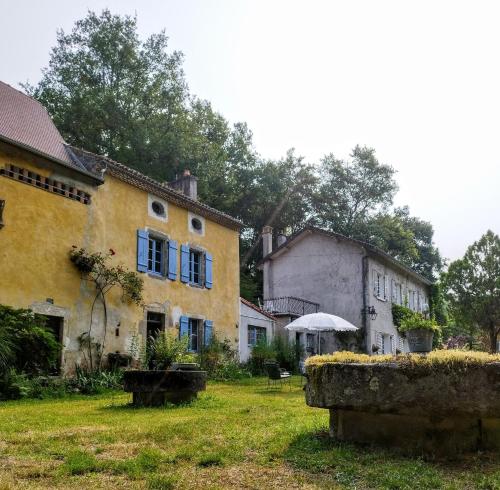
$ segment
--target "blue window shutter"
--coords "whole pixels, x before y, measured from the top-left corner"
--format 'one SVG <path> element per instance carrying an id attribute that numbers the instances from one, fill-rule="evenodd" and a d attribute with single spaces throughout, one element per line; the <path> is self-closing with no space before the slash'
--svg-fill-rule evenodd
<path id="1" fill-rule="evenodd" d="M 140 272 L 147 272 L 148 268 L 148 233 L 146 230 L 142 230 L 138 229 L 137 232 L 137 270 Z"/>
<path id="2" fill-rule="evenodd" d="M 213 285 L 213 262 L 212 255 L 206 252 L 205 257 L 205 284 L 206 288 L 211 289 Z"/>
<path id="3" fill-rule="evenodd" d="M 189 260 L 190 254 L 189 247 L 186 245 L 181 245 L 181 281 L 185 283 L 189 282 L 190 275 L 189 266 Z"/>
<path id="4" fill-rule="evenodd" d="M 168 278 L 175 281 L 177 274 L 177 242 L 170 240 L 168 243 Z"/>
<path id="5" fill-rule="evenodd" d="M 206 346 L 209 344 L 212 337 L 213 331 L 213 321 L 209 320 L 205 320 L 204 325 L 204 345 Z"/>
<path id="6" fill-rule="evenodd" d="M 179 335 L 181 339 L 184 335 L 189 335 L 189 321 L 188 317 L 184 316 L 181 316 L 179 322 L 180 328 Z"/>

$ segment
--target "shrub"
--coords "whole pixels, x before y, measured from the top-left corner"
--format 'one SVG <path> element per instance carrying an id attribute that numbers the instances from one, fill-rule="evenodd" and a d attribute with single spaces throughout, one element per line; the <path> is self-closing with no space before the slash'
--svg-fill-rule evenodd
<path id="1" fill-rule="evenodd" d="M 276 353 L 273 347 L 265 340 L 259 340 L 253 347 L 248 363 L 249 370 L 253 373 L 251 374 L 260 375 L 265 374 L 264 365 L 266 361 L 271 360 L 276 360 Z"/>
<path id="2" fill-rule="evenodd" d="M 298 342 L 289 340 L 283 336 L 278 335 L 269 343 L 265 340 L 259 341 L 252 349 L 251 355 L 248 362 L 248 366 L 252 374 L 260 375 L 265 374 L 265 370 L 264 366 L 266 361 L 273 360 L 277 361 L 281 367 L 296 374 L 299 370 L 299 360 L 304 357 L 304 349 Z"/>
<path id="3" fill-rule="evenodd" d="M 304 354 L 304 349 L 297 341 L 290 341 L 287 337 L 278 335 L 272 339 L 271 346 L 276 354 L 276 360 L 282 368 L 284 368 L 291 372 L 295 373 L 299 372 L 299 362 Z"/>
<path id="4" fill-rule="evenodd" d="M 9 366 L 17 371 L 32 374 L 45 374 L 51 372 L 57 364 L 60 353 L 60 345 L 55 338 L 52 332 L 45 327 L 45 317 L 38 315 L 27 309 L 16 309 L 6 306 L 0 305 L 0 373 Z"/>
<path id="5" fill-rule="evenodd" d="M 147 342 L 145 360 L 145 367 L 156 370 L 163 370 L 167 369 L 175 362 L 196 362 L 196 356 L 188 351 L 188 344 L 189 340 L 186 335 L 179 339 L 172 331 L 166 331 L 158 333 L 157 337 L 150 337 Z"/>
<path id="6" fill-rule="evenodd" d="M 399 329 L 400 332 L 406 332 L 410 330 L 421 329 L 430 330 L 436 333 L 440 333 L 441 329 L 435 322 L 434 320 L 425 318 L 421 315 L 417 313 L 414 313 L 410 316 L 406 316 L 401 322 Z"/>
<path id="7" fill-rule="evenodd" d="M 239 361 L 238 356 L 238 352 L 232 348 L 230 341 L 226 338 L 223 342 L 219 340 L 213 335 L 208 345 L 204 346 L 202 352 L 198 355 L 198 359 L 202 368 L 207 371 L 209 379 L 221 381 L 227 381 L 241 379 L 251 376 L 251 374 Z"/>
<path id="8" fill-rule="evenodd" d="M 393 304 L 392 307 L 392 311 L 393 323 L 398 329 L 401 325 L 402 321 L 409 317 L 413 316 L 414 314 L 413 310 L 403 305 Z"/>
<path id="9" fill-rule="evenodd" d="M 66 391 L 69 393 L 78 393 L 90 395 L 101 393 L 108 390 L 117 389 L 121 389 L 123 386 L 123 373 L 121 370 L 107 371 L 87 371 L 78 366 L 76 368 L 75 377 L 67 379 Z"/>

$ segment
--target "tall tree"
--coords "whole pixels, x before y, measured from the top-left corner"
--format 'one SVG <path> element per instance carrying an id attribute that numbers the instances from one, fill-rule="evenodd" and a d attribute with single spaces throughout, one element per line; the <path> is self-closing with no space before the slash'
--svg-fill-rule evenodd
<path id="1" fill-rule="evenodd" d="M 376 158 L 374 149 L 366 147 L 356 146 L 352 152 L 350 161 L 337 159 L 332 153 L 322 159 L 320 167 L 320 184 L 314 199 L 314 204 L 317 215 L 317 219 L 320 225 L 348 236 L 354 236 L 370 217 L 377 212 L 388 208 L 392 203 L 394 195 L 397 190 L 397 185 L 394 179 L 395 170 L 388 165 L 381 164 Z"/>
<path id="2" fill-rule="evenodd" d="M 443 266 L 443 261 L 440 254 L 433 241 L 434 232 L 431 223 L 410 215 L 409 208 L 406 206 L 389 212 L 380 213 L 368 220 L 365 225 L 358 227 L 357 237 L 376 245 L 430 280 L 436 280 Z"/>
<path id="3" fill-rule="evenodd" d="M 431 280 L 436 279 L 444 265 L 440 252 L 433 242 L 434 229 L 431 223 L 416 217 L 410 215 L 408 205 L 400 208 L 396 208 L 394 212 L 395 216 L 401 221 L 404 228 L 413 234 L 415 246 L 417 250 L 417 256 L 406 260 L 406 263 L 416 271 Z"/>
<path id="4" fill-rule="evenodd" d="M 70 33 L 58 32 L 56 45 L 52 50 L 48 67 L 44 69 L 42 78 L 36 86 L 24 85 L 25 90 L 47 108 L 58 128 L 69 143 L 110 157 L 137 169 L 159 180 L 172 180 L 183 168 L 190 167 L 195 173 L 200 165 L 206 166 L 207 174 L 215 168 L 223 171 L 227 157 L 226 150 L 234 131 L 223 117 L 214 111 L 209 103 L 190 96 L 182 68 L 183 56 L 179 51 L 168 52 L 168 36 L 163 31 L 142 41 L 138 37 L 136 17 L 114 15 L 107 9 L 98 14 L 89 11 L 85 18 L 78 21 Z M 207 186 L 201 181 L 201 191 L 206 193 Z"/>
<path id="5" fill-rule="evenodd" d="M 468 326 L 474 326 L 484 331 L 488 335 L 490 344 L 490 351 L 495 353 L 497 346 L 497 341 L 500 330 L 500 237 L 489 230 L 481 239 L 470 246 L 462 259 L 457 260 L 451 263 L 444 277 L 443 282 L 453 317 L 456 322 Z"/>
<path id="6" fill-rule="evenodd" d="M 357 146 L 348 161 L 336 159 L 332 154 L 323 157 L 318 174 L 292 151 L 278 161 L 260 158 L 253 145 L 251 132 L 245 123 L 231 124 L 208 103 L 189 94 L 182 67 L 183 53 L 168 50 L 168 39 L 164 31 L 143 40 L 138 37 L 136 17 L 113 15 L 108 9 L 99 14 L 92 12 L 77 22 L 71 32 L 58 31 L 56 46 L 52 50 L 48 67 L 44 69 L 42 78 L 36 86 L 24 85 L 26 91 L 46 106 L 60 131 L 69 143 L 120 161 L 160 181 L 170 181 L 186 167 L 198 176 L 199 196 L 204 202 L 242 220 L 246 224 L 241 237 L 242 271 L 246 291 L 258 291 L 258 274 L 254 266 L 260 255 L 259 238 L 263 225 L 268 224 L 281 231 L 291 233 L 301 228 L 308 221 L 341 233 L 373 242 L 429 277 L 440 267 L 440 257 L 432 242 L 432 225 L 409 215 L 404 209 L 388 212 L 397 188 L 392 167 L 379 163 L 372 148 Z"/>

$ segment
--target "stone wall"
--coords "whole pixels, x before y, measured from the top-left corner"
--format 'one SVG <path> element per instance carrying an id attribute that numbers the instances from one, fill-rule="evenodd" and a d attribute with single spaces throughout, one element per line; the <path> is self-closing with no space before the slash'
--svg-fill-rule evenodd
<path id="1" fill-rule="evenodd" d="M 352 364 L 346 363 L 326 363 L 307 367 L 306 403 L 310 406 L 329 409 L 331 413 L 330 422 L 330 434 L 339 440 L 379 444 L 402 449 L 406 451 L 451 456 L 464 451 L 483 449 L 500 449 L 500 363 L 481 364 L 470 366 L 447 366 L 409 365 L 393 363 Z"/>

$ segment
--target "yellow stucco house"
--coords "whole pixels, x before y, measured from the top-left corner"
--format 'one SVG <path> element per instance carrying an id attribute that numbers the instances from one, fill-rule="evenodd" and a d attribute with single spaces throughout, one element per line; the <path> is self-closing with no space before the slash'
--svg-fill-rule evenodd
<path id="1" fill-rule="evenodd" d="M 69 251 L 75 246 L 94 252 L 114 251 L 113 261 L 139 273 L 144 280 L 143 305 L 139 306 L 124 300 L 119 290 L 111 290 L 108 296 L 108 326 L 105 351 L 126 353 L 132 339 L 138 335 L 143 337 L 159 329 L 172 329 L 189 335 L 191 350 L 198 351 L 212 334 L 228 339 L 237 347 L 239 314 L 239 221 L 198 201 L 196 194 L 196 178 L 187 173 L 169 185 L 160 183 L 118 162 L 66 145 L 44 107 L 27 96 L 0 81 L 0 304 L 31 309 L 46 316 L 63 345 L 61 363 L 62 371 L 69 374 L 82 359 L 79 337 L 89 329 L 91 303 L 94 297 L 91 285 L 84 281 L 69 259 Z M 94 314 L 93 335 L 98 339 L 102 337 L 102 316 L 98 313 Z"/>

